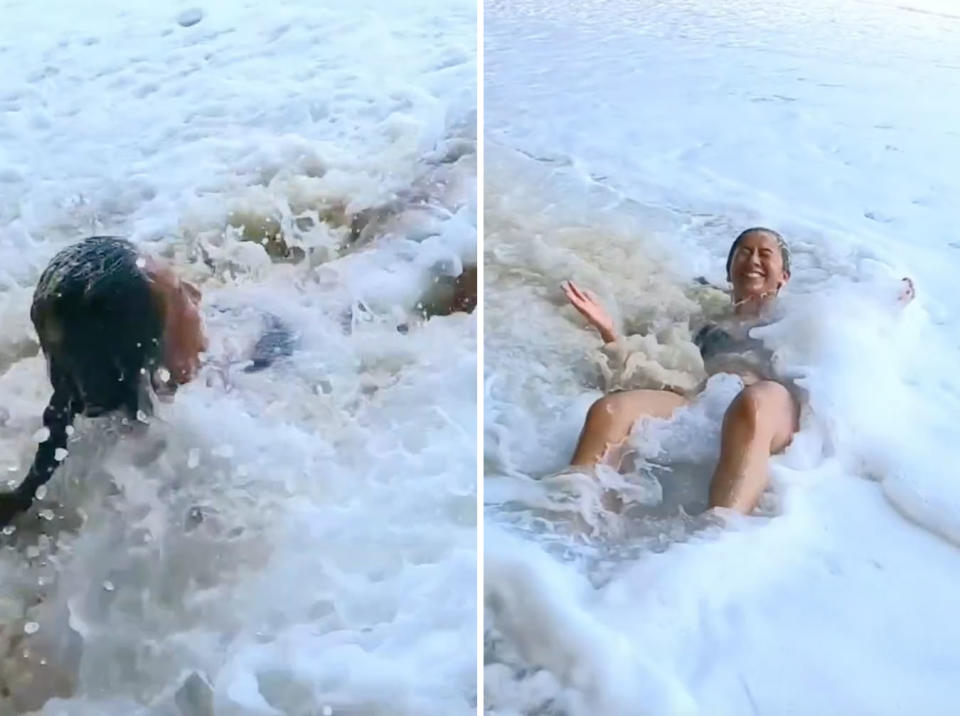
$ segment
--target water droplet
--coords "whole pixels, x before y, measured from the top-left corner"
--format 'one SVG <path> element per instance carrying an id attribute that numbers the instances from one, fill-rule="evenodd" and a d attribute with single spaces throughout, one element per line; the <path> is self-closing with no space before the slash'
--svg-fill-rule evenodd
<path id="1" fill-rule="evenodd" d="M 16 527 L 13 525 L 7 525 L 2 529 L 2 533 L 7 536 L 12 535 L 16 531 Z"/>
<path id="2" fill-rule="evenodd" d="M 149 423 L 148 418 L 145 412 L 141 410 L 138 410 L 136 415 L 137 421 L 144 423 Z"/>
<path id="3" fill-rule="evenodd" d="M 188 456 L 187 464 L 188 468 L 192 469 L 196 468 L 199 464 L 200 460 L 200 453 L 199 449 L 194 448 L 189 451 Z"/>
<path id="4" fill-rule="evenodd" d="M 146 266 L 146 262 L 145 258 L 141 257 L 136 260 L 136 266 L 141 269 L 142 269 Z"/>
<path id="5" fill-rule="evenodd" d="M 115 588 L 114 584 L 110 581 L 108 580 L 103 582 L 103 589 L 108 592 L 113 592 Z"/>
<path id="6" fill-rule="evenodd" d="M 34 634 L 39 631 L 40 625 L 36 622 L 27 622 L 24 626 L 24 632 L 29 635 Z"/>
<path id="7" fill-rule="evenodd" d="M 40 518 L 51 522 L 54 518 L 54 513 L 52 509 L 44 509 L 38 513 Z"/>
<path id="8" fill-rule="evenodd" d="M 46 496 L 48 491 L 47 487 L 42 485 L 42 486 L 38 487 L 36 493 L 36 498 L 40 500 L 44 499 Z"/>
<path id="9" fill-rule="evenodd" d="M 46 442 L 50 437 L 50 430 L 46 427 L 42 427 L 34 433 L 33 438 L 34 442 L 41 443 Z"/>
<path id="10" fill-rule="evenodd" d="M 66 459 L 69 453 L 68 449 L 62 448 L 57 448 L 54 454 L 54 458 L 57 462 L 61 462 Z"/>
<path id="11" fill-rule="evenodd" d="M 170 381 L 171 377 L 170 371 L 164 367 L 160 367 L 157 371 L 157 376 L 160 381 L 165 383 Z"/>

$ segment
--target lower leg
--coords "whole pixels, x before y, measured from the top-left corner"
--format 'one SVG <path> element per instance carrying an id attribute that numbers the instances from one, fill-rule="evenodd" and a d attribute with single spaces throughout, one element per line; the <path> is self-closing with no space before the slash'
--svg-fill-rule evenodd
<path id="1" fill-rule="evenodd" d="M 767 381 L 753 385 L 741 392 L 728 409 L 723 424 L 720 457 L 712 479 L 709 498 L 711 507 L 720 506 L 747 514 L 755 508 L 769 481 L 768 464 L 770 456 L 786 448 L 798 426 L 798 407 L 794 398 L 782 385 Z"/>
<path id="2" fill-rule="evenodd" d="M 768 483 L 768 460 L 773 451 L 767 432 L 747 420 L 733 418 L 724 420 L 720 457 L 710 485 L 709 503 L 711 507 L 720 506 L 736 510 L 745 514 L 753 511 Z"/>
<path id="3" fill-rule="evenodd" d="M 612 448 L 620 444 L 627 438 L 634 423 L 643 417 L 670 418 L 675 410 L 688 402 L 684 397 L 668 391 L 634 390 L 615 393 L 601 398 L 592 405 L 589 411 L 571 462 L 572 465 L 593 465 L 609 459 Z"/>

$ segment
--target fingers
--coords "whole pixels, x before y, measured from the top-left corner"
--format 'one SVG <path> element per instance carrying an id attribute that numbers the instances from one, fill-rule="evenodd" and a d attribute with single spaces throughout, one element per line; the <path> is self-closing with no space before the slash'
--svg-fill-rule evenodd
<path id="1" fill-rule="evenodd" d="M 583 306 L 586 300 L 582 293 L 577 288 L 573 283 L 569 281 L 561 285 L 567 298 L 573 305 L 579 309 Z"/>
<path id="2" fill-rule="evenodd" d="M 588 294 L 591 293 L 580 289 L 571 281 L 567 281 L 564 285 L 564 290 L 567 296 L 573 302 L 588 303 L 596 299 L 592 299 Z"/>

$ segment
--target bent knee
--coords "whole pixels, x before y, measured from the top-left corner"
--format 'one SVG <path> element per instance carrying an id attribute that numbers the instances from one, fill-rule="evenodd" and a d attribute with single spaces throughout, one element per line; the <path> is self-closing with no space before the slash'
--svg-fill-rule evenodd
<path id="1" fill-rule="evenodd" d="M 788 422 L 792 429 L 795 422 L 796 405 L 793 397 L 783 385 L 772 381 L 760 381 L 743 389 L 728 408 L 727 416 L 747 424 L 754 428 L 765 426 L 777 429 Z"/>
<path id="2" fill-rule="evenodd" d="M 607 417 L 614 415 L 622 410 L 622 400 L 617 393 L 603 396 L 592 403 L 587 413 L 588 418 Z"/>

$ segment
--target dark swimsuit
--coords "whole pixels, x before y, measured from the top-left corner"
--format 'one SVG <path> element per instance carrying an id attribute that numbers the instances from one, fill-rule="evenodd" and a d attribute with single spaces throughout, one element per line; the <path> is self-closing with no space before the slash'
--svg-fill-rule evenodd
<path id="1" fill-rule="evenodd" d="M 765 380 L 778 380 L 773 367 L 773 351 L 765 347 L 761 341 L 749 336 L 750 324 L 733 327 L 729 330 L 714 323 L 703 326 L 694 336 L 694 342 L 698 347 L 704 362 L 704 368 L 708 375 L 721 372 L 727 372 L 740 374 L 749 373 Z"/>
<path id="2" fill-rule="evenodd" d="M 266 325 L 263 333 L 257 341 L 252 350 L 249 364 L 244 368 L 245 372 L 257 372 L 268 367 L 279 358 L 292 356 L 296 346 L 297 338 L 291 327 L 278 317 L 273 314 L 264 313 L 264 317 Z"/>
<path id="3" fill-rule="evenodd" d="M 222 321 L 236 326 L 245 321 L 252 321 L 259 324 L 255 330 L 256 340 L 243 358 L 229 360 L 228 363 L 244 363 L 243 370 L 248 373 L 261 371 L 273 365 L 278 360 L 292 356 L 299 344 L 299 337 L 296 331 L 284 320 L 273 313 L 249 306 L 214 305 L 208 317 L 215 323 Z"/>
<path id="4" fill-rule="evenodd" d="M 795 384 L 793 380 L 777 373 L 774 367 L 773 352 L 764 346 L 762 342 L 749 336 L 749 331 L 755 324 L 745 324 L 732 332 L 722 328 L 718 324 L 712 323 L 704 326 L 694 335 L 694 342 L 698 347 L 702 356 L 705 370 L 708 375 L 719 373 L 734 373 L 742 377 L 746 374 L 754 375 L 760 380 L 774 381 L 786 388 L 793 398 L 796 411 L 806 401 L 807 395 L 805 390 Z"/>
<path id="5" fill-rule="evenodd" d="M 720 327 L 716 324 L 707 324 L 700 329 L 693 338 L 694 342 L 700 350 L 701 356 L 705 359 L 727 349 L 734 341 L 730 333 Z"/>

